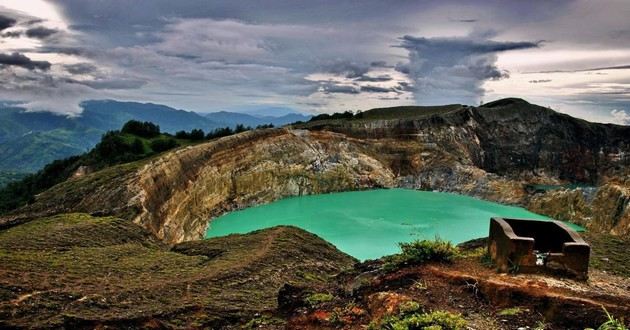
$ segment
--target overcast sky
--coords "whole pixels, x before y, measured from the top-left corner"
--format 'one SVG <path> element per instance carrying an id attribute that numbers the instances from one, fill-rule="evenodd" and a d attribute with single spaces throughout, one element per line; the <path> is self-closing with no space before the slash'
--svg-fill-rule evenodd
<path id="1" fill-rule="evenodd" d="M 630 1 L 381 1 L 359 0 L 355 1 L 281 0 L 266 1 L 146 0 L 0 0 L 0 99 L 24 101 L 27 109 L 79 114 L 81 100 L 110 98 L 124 100 L 149 101 L 201 112 L 238 109 L 254 106 L 285 106 L 312 113 L 362 109 L 385 106 L 461 103 L 474 105 L 504 97 L 517 97 L 576 116 L 595 121 L 630 124 Z"/>

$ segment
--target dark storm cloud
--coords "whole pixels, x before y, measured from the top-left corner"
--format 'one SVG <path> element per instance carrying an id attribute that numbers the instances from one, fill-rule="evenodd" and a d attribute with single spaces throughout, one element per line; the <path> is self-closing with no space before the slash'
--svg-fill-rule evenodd
<path id="1" fill-rule="evenodd" d="M 73 64 L 63 65 L 66 70 L 66 71 L 72 74 L 86 74 L 91 73 L 97 70 L 97 68 L 95 65 L 88 63 L 76 63 L 78 64 Z"/>
<path id="2" fill-rule="evenodd" d="M 57 33 L 59 31 L 58 30 L 46 28 L 47 27 L 43 27 L 39 27 L 31 28 L 26 30 L 26 35 L 30 38 L 44 39 L 49 37 Z"/>
<path id="3" fill-rule="evenodd" d="M 495 80 L 509 77 L 509 73 L 499 69 L 496 65 L 496 54 L 500 52 L 540 47 L 541 42 L 528 42 L 495 41 L 486 39 L 492 33 L 475 33 L 468 37 L 446 38 L 435 38 L 415 37 L 407 35 L 401 38 L 401 43 L 397 46 L 406 49 L 409 54 L 409 62 L 397 64 L 396 70 L 406 74 L 415 82 L 415 96 L 418 101 L 424 103 L 451 103 L 474 104 L 483 96 L 484 92 L 482 85 L 486 80 Z"/>
<path id="4" fill-rule="evenodd" d="M 14 18 L 9 17 L 2 15 L 0 15 L 0 31 L 1 31 L 10 27 L 14 26 L 17 22 Z"/>
<path id="5" fill-rule="evenodd" d="M 29 70 L 33 70 L 38 69 L 45 71 L 51 67 L 51 63 L 46 61 L 33 61 L 28 57 L 19 53 L 15 52 L 10 54 L 4 54 L 0 53 L 0 66 L 16 66 L 25 68 Z"/>

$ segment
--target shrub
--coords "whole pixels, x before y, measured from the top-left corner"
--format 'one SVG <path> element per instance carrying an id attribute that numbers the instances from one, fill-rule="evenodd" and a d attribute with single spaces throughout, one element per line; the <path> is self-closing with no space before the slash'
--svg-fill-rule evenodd
<path id="1" fill-rule="evenodd" d="M 385 318 L 378 324 L 370 324 L 368 329 L 399 330 L 425 330 L 429 329 L 436 330 L 461 330 L 466 329 L 467 321 L 459 314 L 455 314 L 444 311 L 435 311 L 428 313 L 421 313 L 401 314 L 397 316 L 390 316 Z"/>
<path id="2" fill-rule="evenodd" d="M 407 243 L 398 243 L 401 249 L 401 253 L 386 257 L 384 266 L 386 270 L 396 269 L 405 266 L 410 266 L 422 264 L 428 262 L 452 262 L 453 260 L 459 253 L 458 249 L 450 242 L 437 238 L 434 240 L 418 240 Z"/>

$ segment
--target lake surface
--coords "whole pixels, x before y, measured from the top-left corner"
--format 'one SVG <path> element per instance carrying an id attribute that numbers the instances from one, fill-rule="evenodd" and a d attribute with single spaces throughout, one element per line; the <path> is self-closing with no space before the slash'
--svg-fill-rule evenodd
<path id="1" fill-rule="evenodd" d="M 333 244 L 339 249 L 361 260 L 372 259 L 399 252 L 397 243 L 422 239 L 432 239 L 437 236 L 458 243 L 488 235 L 490 218 L 495 216 L 548 220 L 550 218 L 527 211 L 522 208 L 503 205 L 456 194 L 399 189 L 381 189 L 374 190 L 336 193 L 287 198 L 267 204 L 232 212 L 212 220 L 206 234 L 207 238 L 223 236 L 235 233 L 245 233 L 260 229 L 281 225 L 291 225 L 304 229 L 321 237 Z"/>

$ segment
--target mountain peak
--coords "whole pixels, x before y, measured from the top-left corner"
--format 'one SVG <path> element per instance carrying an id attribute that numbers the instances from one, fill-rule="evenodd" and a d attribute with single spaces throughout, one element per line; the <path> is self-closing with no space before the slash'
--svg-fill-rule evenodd
<path id="1" fill-rule="evenodd" d="M 481 105 L 480 107 L 489 108 L 493 108 L 509 106 L 518 105 L 529 105 L 530 103 L 523 99 L 519 98 L 504 98 Z"/>

